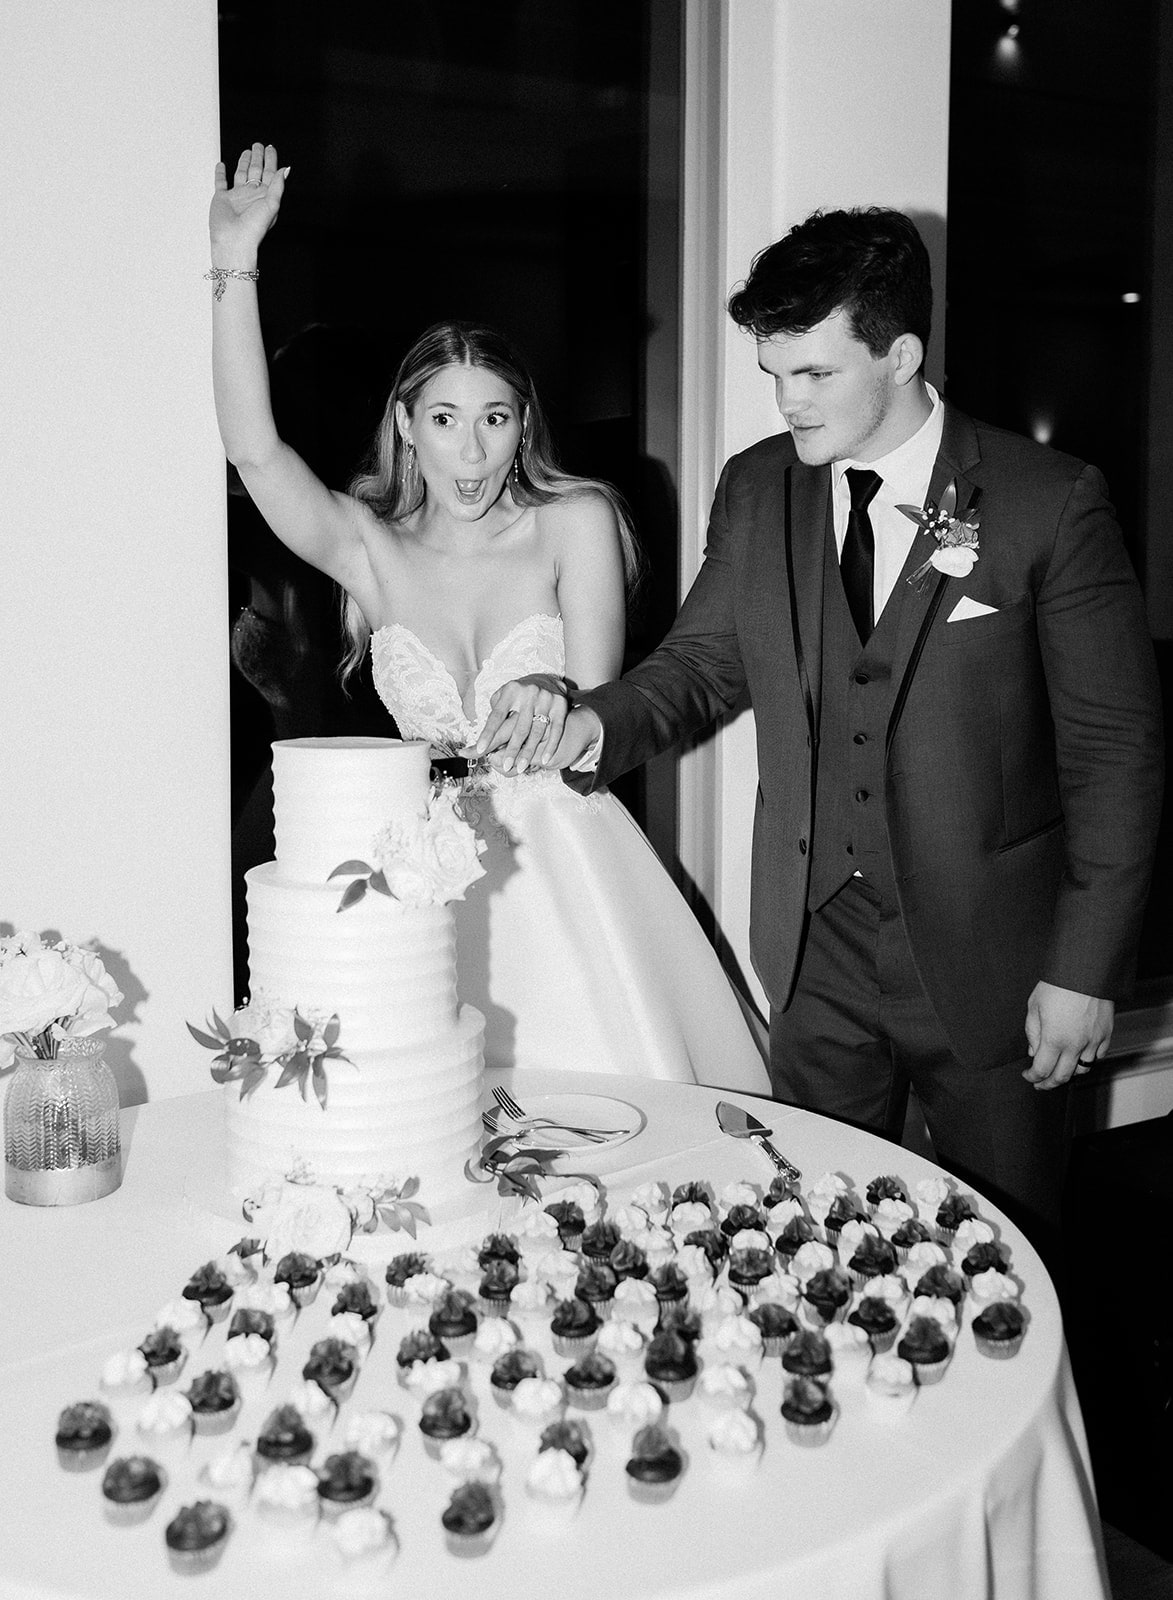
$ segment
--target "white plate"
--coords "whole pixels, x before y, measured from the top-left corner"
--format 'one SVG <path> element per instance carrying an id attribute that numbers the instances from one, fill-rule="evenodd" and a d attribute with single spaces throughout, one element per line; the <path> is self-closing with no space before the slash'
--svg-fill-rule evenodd
<path id="1" fill-rule="evenodd" d="M 576 1127 L 612 1130 L 603 1138 L 587 1140 L 562 1128 L 529 1129 L 509 1116 L 492 1100 L 487 1112 L 496 1122 L 497 1131 L 503 1136 L 517 1130 L 519 1143 L 550 1149 L 581 1152 L 615 1148 L 636 1136 L 646 1124 L 646 1118 L 640 1109 L 622 1100 L 596 1095 L 557 1094 L 525 1097 L 524 1107 L 527 1117 L 546 1118 Z"/>

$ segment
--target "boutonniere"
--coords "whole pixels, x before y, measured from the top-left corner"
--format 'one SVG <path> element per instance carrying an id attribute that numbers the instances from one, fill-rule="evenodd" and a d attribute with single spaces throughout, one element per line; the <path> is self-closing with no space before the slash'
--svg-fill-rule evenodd
<path id="1" fill-rule="evenodd" d="M 950 577 L 965 577 L 978 559 L 978 538 L 979 518 L 971 509 L 957 513 L 957 481 L 951 480 L 943 491 L 939 504 L 928 500 L 923 509 L 902 504 L 896 508 L 914 521 L 925 534 L 933 535 L 937 542 L 937 547 L 932 554 L 907 580 L 914 588 L 921 589 L 932 568 Z"/>

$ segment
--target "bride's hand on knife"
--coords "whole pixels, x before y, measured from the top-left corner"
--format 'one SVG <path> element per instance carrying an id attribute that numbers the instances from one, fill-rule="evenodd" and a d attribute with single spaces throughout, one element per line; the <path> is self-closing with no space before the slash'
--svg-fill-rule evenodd
<path id="1" fill-rule="evenodd" d="M 502 685 L 491 698 L 489 715 L 475 743 L 475 754 L 488 759 L 497 771 L 519 774 L 532 767 L 545 766 L 558 747 L 569 708 L 569 701 L 565 681 L 553 674 L 536 673 Z"/>
<path id="2" fill-rule="evenodd" d="M 256 143 L 241 153 L 230 188 L 225 163 L 218 162 L 215 173 L 215 189 L 209 213 L 209 223 L 214 265 L 235 266 L 241 259 L 253 261 L 263 237 L 276 222 L 288 169 L 278 169 L 276 147 Z"/>

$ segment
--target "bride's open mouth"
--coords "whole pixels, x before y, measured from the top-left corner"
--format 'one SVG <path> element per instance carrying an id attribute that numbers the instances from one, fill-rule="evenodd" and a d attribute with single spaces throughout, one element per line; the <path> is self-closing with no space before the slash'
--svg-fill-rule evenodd
<path id="1" fill-rule="evenodd" d="M 481 498 L 484 488 L 484 479 L 475 479 L 471 480 L 454 480 L 458 496 L 463 503 L 474 504 Z"/>

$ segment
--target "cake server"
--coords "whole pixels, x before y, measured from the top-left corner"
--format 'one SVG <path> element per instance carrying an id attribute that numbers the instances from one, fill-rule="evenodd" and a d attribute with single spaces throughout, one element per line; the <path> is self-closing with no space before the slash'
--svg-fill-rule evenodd
<path id="1" fill-rule="evenodd" d="M 722 1131 L 735 1138 L 752 1140 L 767 1154 L 778 1171 L 792 1184 L 797 1185 L 802 1177 L 800 1171 L 780 1153 L 770 1141 L 771 1129 L 739 1105 L 726 1101 L 719 1101 L 716 1107 L 717 1120 Z"/>

